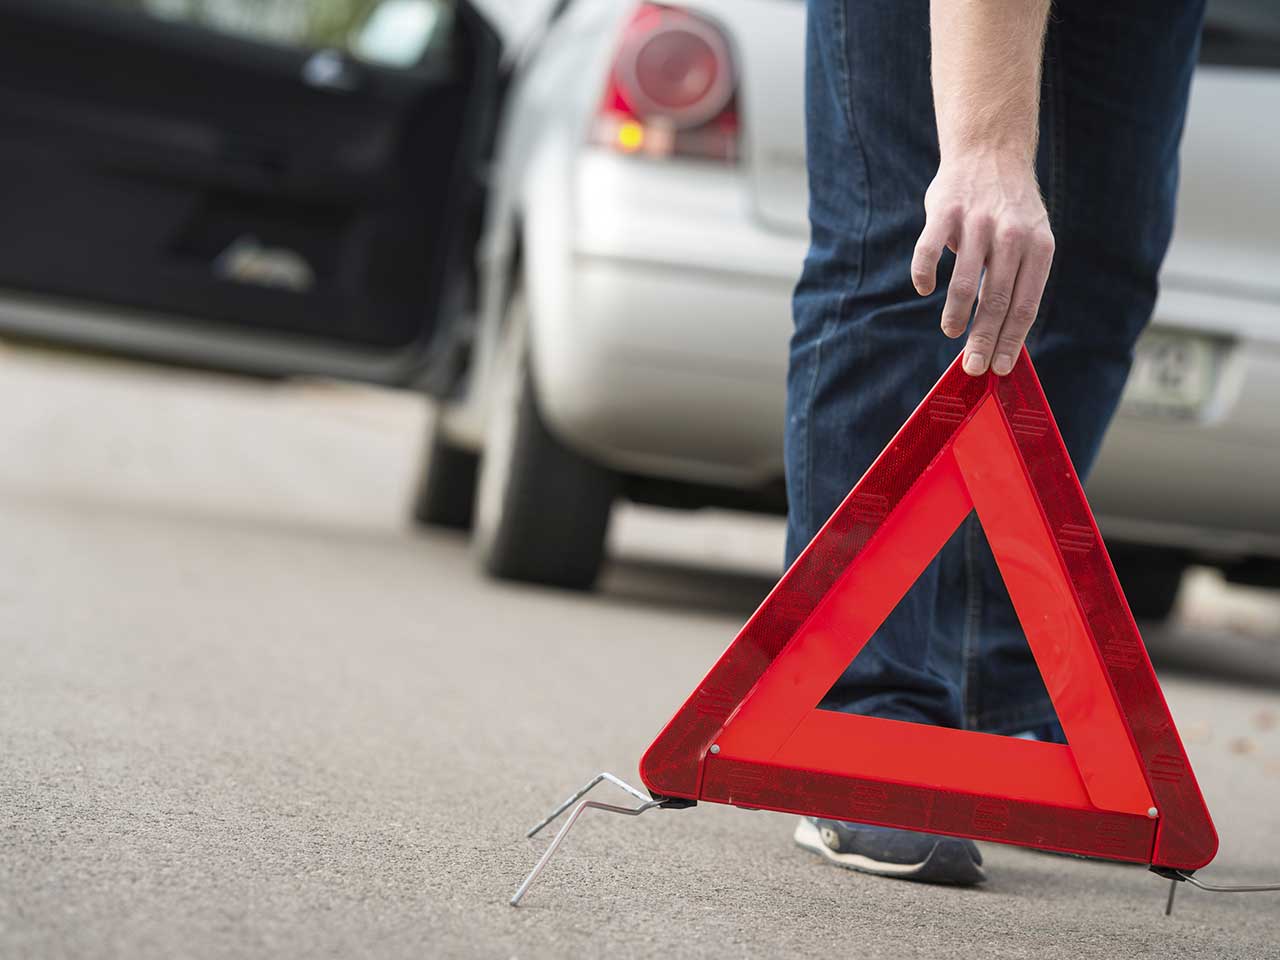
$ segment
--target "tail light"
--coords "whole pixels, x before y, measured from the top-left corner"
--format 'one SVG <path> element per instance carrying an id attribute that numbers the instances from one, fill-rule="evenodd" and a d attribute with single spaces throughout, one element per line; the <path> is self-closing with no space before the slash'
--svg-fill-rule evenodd
<path id="1" fill-rule="evenodd" d="M 735 72 L 729 46 L 721 30 L 709 20 L 676 8 L 643 2 L 624 29 L 591 135 L 591 142 L 627 153 L 655 156 L 687 156 L 733 163 L 737 161 L 739 134 Z"/>

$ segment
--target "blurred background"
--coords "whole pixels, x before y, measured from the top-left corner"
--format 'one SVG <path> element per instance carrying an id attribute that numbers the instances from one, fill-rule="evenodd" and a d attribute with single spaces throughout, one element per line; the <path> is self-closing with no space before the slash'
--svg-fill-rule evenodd
<path id="1" fill-rule="evenodd" d="M 107 861 L 137 862 L 134 883 L 166 907 L 148 919 L 176 938 L 206 929 L 173 865 L 240 876 L 226 847 L 146 831 L 176 808 L 191 809 L 204 838 L 246 831 L 255 850 L 284 843 L 281 863 L 307 863 L 304 849 L 254 826 L 302 815 L 344 882 L 386 894 L 386 877 L 362 880 L 355 834 L 391 817 L 424 850 L 457 824 L 418 821 L 422 797 L 445 807 L 522 776 L 531 813 L 603 764 L 626 768 L 781 572 L 784 499 L 781 451 L 790 294 L 806 248 L 802 1 L 757 0 L 1 0 L 0 18 L 0 519 L 9 584 L 0 584 L 0 638 L 9 656 L 3 745 L 26 805 L 7 841 L 27 885 L 25 917 L 74 889 L 83 930 L 57 935 L 91 953 L 95 927 L 155 947 L 122 912 Z M 1274 794 L 1280 767 L 1280 182 L 1280 6 L 1269 0 L 1211 0 L 1185 135 L 1178 221 L 1157 308 L 1088 494 L 1188 741 L 1228 798 L 1243 785 Z M 264 919 L 241 890 L 227 895 L 264 943 L 288 943 L 333 878 L 281 876 L 258 891 L 275 912 Z M 491 895 L 484 879 L 443 898 L 441 936 L 463 936 L 467 897 Z M 1243 856 L 1280 836 L 1275 811 L 1225 848 Z M 466 841 L 501 860 L 478 823 Z M 140 809 L 141 834 L 116 830 Z M 427 882 L 411 863 L 397 882 Z M 437 773 L 410 773 L 426 755 Z"/>

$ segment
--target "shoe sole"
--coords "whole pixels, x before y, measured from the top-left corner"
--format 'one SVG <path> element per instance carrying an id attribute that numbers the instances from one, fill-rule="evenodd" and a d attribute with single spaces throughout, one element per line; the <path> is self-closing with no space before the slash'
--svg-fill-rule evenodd
<path id="1" fill-rule="evenodd" d="M 986 876 L 981 866 L 975 862 L 961 843 L 940 838 L 923 862 L 912 864 L 902 864 L 878 861 L 863 855 L 837 852 L 826 845 L 817 826 L 807 819 L 801 819 L 796 828 L 793 839 L 799 847 L 821 856 L 829 862 L 843 868 L 874 875 L 925 883 L 971 886 L 985 882 Z"/>

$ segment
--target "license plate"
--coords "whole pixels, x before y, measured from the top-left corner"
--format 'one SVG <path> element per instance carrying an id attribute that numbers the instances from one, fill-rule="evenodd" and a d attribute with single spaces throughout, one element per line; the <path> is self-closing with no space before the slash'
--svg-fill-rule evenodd
<path id="1" fill-rule="evenodd" d="M 1211 396 L 1216 378 L 1220 342 L 1210 337 L 1170 331 L 1149 331 L 1138 342 L 1135 352 L 1135 359 L 1121 402 L 1122 410 L 1132 414 L 1192 418 L 1198 416 Z"/>

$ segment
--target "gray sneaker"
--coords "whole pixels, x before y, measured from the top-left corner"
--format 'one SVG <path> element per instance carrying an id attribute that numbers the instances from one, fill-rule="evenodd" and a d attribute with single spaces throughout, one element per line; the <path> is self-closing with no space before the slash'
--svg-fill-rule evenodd
<path id="1" fill-rule="evenodd" d="M 844 868 L 877 875 L 921 882 L 969 886 L 985 882 L 981 853 L 971 840 L 816 818 L 801 818 L 794 833 L 794 840 L 800 847 L 822 856 L 828 861 Z"/>

